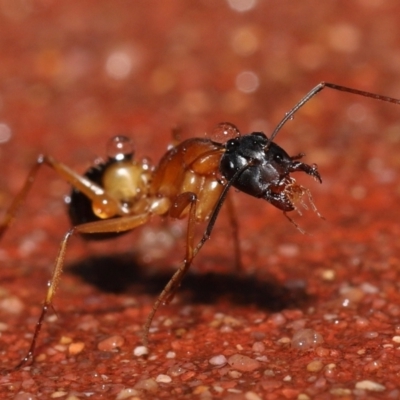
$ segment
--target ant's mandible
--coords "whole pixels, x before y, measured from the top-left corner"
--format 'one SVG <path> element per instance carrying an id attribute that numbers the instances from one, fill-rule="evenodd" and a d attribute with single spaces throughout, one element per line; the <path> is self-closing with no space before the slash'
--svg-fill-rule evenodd
<path id="1" fill-rule="evenodd" d="M 223 143 L 204 138 L 187 139 L 168 151 L 154 168 L 146 161 L 135 161 L 131 141 L 123 136 L 117 136 L 110 142 L 107 161 L 91 168 L 82 176 L 50 156 L 40 155 L 30 171 L 21 190 L 14 199 L 0 226 L 0 238 L 8 229 L 25 199 L 41 166 L 48 165 L 73 187 L 69 203 L 69 213 L 73 226 L 64 236 L 55 263 L 42 308 L 27 355 L 21 360 L 16 369 L 32 361 L 36 345 L 45 315 L 50 307 L 62 273 L 67 244 L 72 236 L 78 233 L 94 239 L 102 239 L 129 231 L 147 223 L 155 215 L 188 219 L 186 234 L 186 251 L 184 260 L 156 300 L 144 326 L 144 341 L 147 345 L 150 325 L 159 306 L 171 300 L 196 255 L 209 238 L 220 210 L 227 197 L 229 189 L 233 187 L 254 197 L 264 199 L 285 213 L 296 210 L 296 204 L 304 205 L 302 196 L 306 195 L 316 212 L 309 190 L 296 182 L 290 173 L 301 171 L 322 182 L 316 165 L 308 165 L 298 160 L 304 155 L 290 156 L 273 141 L 282 127 L 303 105 L 324 88 L 329 88 L 400 105 L 400 100 L 325 82 L 321 82 L 302 98 L 284 117 L 269 137 L 260 132 L 256 132 L 242 136 L 234 125 L 227 123 L 220 124 L 219 129 L 234 136 Z M 207 220 L 207 226 L 199 242 L 194 244 L 195 223 Z"/>

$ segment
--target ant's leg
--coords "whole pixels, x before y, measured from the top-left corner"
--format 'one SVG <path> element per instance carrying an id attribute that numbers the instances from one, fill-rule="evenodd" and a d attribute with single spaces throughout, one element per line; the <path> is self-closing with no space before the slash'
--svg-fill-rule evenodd
<path id="1" fill-rule="evenodd" d="M 186 258 L 182 264 L 169 281 L 157 299 L 153 306 L 152 310 L 148 316 L 144 328 L 143 341 L 146 346 L 148 343 L 148 337 L 150 326 L 156 312 L 161 304 L 171 299 L 173 294 L 179 285 L 182 279 L 190 266 L 193 259 L 201 249 L 205 242 L 209 239 L 219 213 L 222 206 L 227 196 L 229 189 L 246 168 L 253 164 L 252 160 L 241 168 L 237 170 L 231 179 L 227 182 L 222 191 L 218 200 L 215 204 L 202 237 L 195 248 L 193 248 L 194 228 L 196 221 L 196 204 L 197 198 L 195 194 L 191 192 L 186 192 L 181 194 L 176 198 L 170 211 L 170 216 L 177 218 L 190 206 L 189 213 L 187 233 L 187 239 Z"/>
<path id="2" fill-rule="evenodd" d="M 51 278 L 48 282 L 47 286 L 48 286 L 41 313 L 37 322 L 31 343 L 28 351 L 26 355 L 14 369 L 18 369 L 29 363 L 33 360 L 33 355 L 36 347 L 36 343 L 45 317 L 49 308 L 52 304 L 52 300 L 60 278 L 62 271 L 63 263 L 65 256 L 66 247 L 69 239 L 73 233 L 75 229 L 72 229 L 65 235 L 61 243 L 59 251 L 56 259 Z"/>
<path id="3" fill-rule="evenodd" d="M 50 156 L 40 155 L 34 165 L 29 172 L 27 177 L 21 190 L 15 197 L 6 213 L 4 218 L 0 225 L 0 238 L 12 223 L 19 209 L 25 200 L 36 178 L 37 173 L 42 165 L 46 165 L 53 169 L 61 177 L 75 188 L 80 191 L 90 199 L 98 208 L 99 206 L 105 215 L 113 216 L 122 214 L 120 203 L 115 199 L 107 194 L 104 189 L 99 186 L 86 177 L 80 175 L 65 165 L 58 162 Z"/>
<path id="4" fill-rule="evenodd" d="M 238 226 L 238 221 L 236 217 L 233 201 L 231 196 L 227 196 L 226 201 L 229 219 L 230 224 L 232 231 L 232 236 L 234 244 L 235 270 L 238 272 L 243 270 L 242 263 L 242 257 L 239 238 L 238 231 L 239 233 Z"/>
<path id="5" fill-rule="evenodd" d="M 290 166 L 289 167 L 290 172 L 294 172 L 301 171 L 311 176 L 317 181 L 321 183 L 322 183 L 322 179 L 318 171 L 317 166 L 316 164 L 310 165 L 297 161 L 293 161 Z M 292 159 L 293 160 L 293 156 Z"/>
<path id="6" fill-rule="evenodd" d="M 32 340 L 27 354 L 15 368 L 18 369 L 32 361 L 37 342 L 42 326 L 45 317 L 51 305 L 62 274 L 66 250 L 69 241 L 72 236 L 77 233 L 87 234 L 117 232 L 131 230 L 148 222 L 151 215 L 147 213 L 137 215 L 110 219 L 91 222 L 76 226 L 66 233 L 61 243 L 60 247 L 54 266 L 51 277 L 48 283 L 48 288 L 45 296 L 41 313 L 36 325 Z"/>
<path id="7" fill-rule="evenodd" d="M 196 219 L 196 206 L 197 196 L 191 192 L 186 192 L 181 194 L 174 200 L 173 205 L 169 213 L 170 216 L 178 219 L 189 206 L 189 212 L 186 236 L 186 252 L 184 261 L 178 268 L 154 303 L 151 311 L 148 316 L 144 326 L 143 339 L 144 344 L 148 346 L 148 336 L 150 327 L 155 314 L 161 304 L 167 304 L 173 297 L 183 278 L 190 266 L 194 257 L 197 253 L 199 249 L 194 249 L 193 245 Z"/>
<path id="8" fill-rule="evenodd" d="M 210 236 L 221 208 L 226 198 L 230 188 L 243 171 L 254 162 L 252 160 L 241 168 L 237 170 L 231 179 L 224 187 L 217 202 L 215 204 L 202 237 L 195 248 L 193 248 L 194 228 L 196 221 L 196 204 L 197 198 L 195 194 L 190 192 L 183 193 L 176 198 L 170 211 L 171 216 L 177 218 L 183 213 L 188 206 L 190 206 L 187 233 L 187 237 L 186 258 L 167 284 L 157 299 L 153 306 L 152 310 L 148 316 L 144 328 L 143 341 L 146 346 L 148 343 L 148 336 L 150 327 L 155 314 L 161 304 L 166 302 L 171 299 L 175 291 L 179 286 L 193 259 L 201 249 Z"/>
<path id="9" fill-rule="evenodd" d="M 29 172 L 24 184 L 21 190 L 13 200 L 12 204 L 7 211 L 3 220 L 0 225 L 0 239 L 4 233 L 12 223 L 18 210 L 24 201 L 36 177 L 37 173 L 44 161 L 44 158 L 41 154 L 34 165 Z"/>

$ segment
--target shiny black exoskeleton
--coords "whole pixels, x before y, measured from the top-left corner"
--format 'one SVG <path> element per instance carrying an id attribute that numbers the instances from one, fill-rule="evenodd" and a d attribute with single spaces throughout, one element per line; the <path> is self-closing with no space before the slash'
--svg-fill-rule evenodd
<path id="1" fill-rule="evenodd" d="M 287 154 L 282 148 L 269 140 L 262 132 L 254 132 L 254 133 L 235 138 L 227 141 L 225 145 L 226 149 L 221 159 L 220 166 L 220 173 L 229 181 L 239 169 L 244 169 L 232 185 L 239 190 L 257 198 L 263 198 L 279 209 L 286 212 L 296 209 L 286 188 L 291 185 L 293 181 L 290 175 L 291 172 L 302 171 L 312 176 L 316 179 L 321 182 L 321 178 L 317 170 L 316 165 L 308 165 L 297 160 L 302 157 L 302 154 L 292 157 Z"/>

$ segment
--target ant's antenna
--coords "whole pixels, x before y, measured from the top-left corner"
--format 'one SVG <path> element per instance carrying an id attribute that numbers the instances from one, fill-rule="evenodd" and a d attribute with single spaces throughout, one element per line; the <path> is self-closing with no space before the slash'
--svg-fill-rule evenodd
<path id="1" fill-rule="evenodd" d="M 276 127 L 272 133 L 269 141 L 272 142 L 278 133 L 288 120 L 293 119 L 294 114 L 314 96 L 325 88 L 329 88 L 354 94 L 375 99 L 392 103 L 400 105 L 400 100 L 386 96 L 380 95 L 373 93 L 359 90 L 347 87 L 326 82 L 321 82 L 305 95 L 291 110 L 286 113 L 284 117 Z"/>

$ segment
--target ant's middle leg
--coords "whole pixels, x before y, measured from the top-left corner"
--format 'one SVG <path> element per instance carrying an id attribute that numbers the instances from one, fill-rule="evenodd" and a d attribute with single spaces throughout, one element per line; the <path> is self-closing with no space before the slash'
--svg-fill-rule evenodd
<path id="1" fill-rule="evenodd" d="M 148 343 L 148 336 L 151 323 L 157 310 L 162 303 L 164 304 L 170 300 L 178 287 L 191 264 L 193 259 L 201 249 L 210 236 L 221 208 L 227 196 L 229 190 L 232 185 L 245 169 L 249 167 L 253 162 L 252 160 L 236 171 L 230 181 L 228 181 L 213 208 L 203 235 L 197 245 L 193 247 L 194 235 L 194 228 L 196 221 L 196 206 L 197 198 L 195 194 L 191 192 L 186 192 L 181 194 L 176 198 L 170 211 L 171 217 L 179 218 L 188 206 L 190 206 L 189 213 L 187 233 L 187 239 L 186 256 L 184 261 L 167 284 L 157 299 L 153 306 L 152 310 L 148 316 L 144 328 L 143 341 L 146 346 Z"/>
<path id="2" fill-rule="evenodd" d="M 32 361 L 37 342 L 42 326 L 45 317 L 50 307 L 52 307 L 52 302 L 62 274 L 67 246 L 71 237 L 76 233 L 89 234 L 119 232 L 131 230 L 148 222 L 151 215 L 147 213 L 137 215 L 121 217 L 87 223 L 76 226 L 66 233 L 61 243 L 60 247 L 53 269 L 51 277 L 48 283 L 48 288 L 45 296 L 41 313 L 36 325 L 32 340 L 27 354 L 15 368 L 18 369 Z"/>
<path id="3" fill-rule="evenodd" d="M 236 217 L 235 210 L 232 197 L 228 195 L 226 198 L 226 203 L 228 212 L 229 220 L 232 232 L 232 237 L 234 248 L 234 260 L 235 272 L 239 272 L 243 270 L 242 261 L 242 254 L 240 245 L 239 234 L 239 229 L 238 221 Z"/>
<path id="4" fill-rule="evenodd" d="M 169 215 L 174 218 L 180 218 L 188 206 L 189 210 L 186 238 L 186 252 L 184 260 L 168 282 L 154 303 L 152 309 L 147 318 L 144 326 L 143 339 L 144 344 L 148 346 L 148 336 L 151 324 L 156 312 L 161 304 L 166 304 L 171 301 L 183 278 L 190 266 L 199 249 L 198 247 L 194 248 L 194 239 L 196 219 L 196 208 L 197 196 L 191 192 L 186 192 L 177 196 L 169 212 Z"/>

